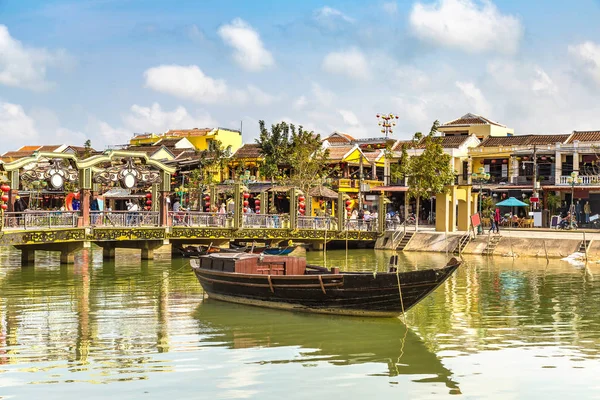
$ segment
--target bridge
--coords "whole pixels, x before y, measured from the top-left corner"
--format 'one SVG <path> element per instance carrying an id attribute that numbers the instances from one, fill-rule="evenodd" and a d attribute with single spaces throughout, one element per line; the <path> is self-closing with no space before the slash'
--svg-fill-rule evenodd
<path id="1" fill-rule="evenodd" d="M 294 219 L 288 214 L 257 214 L 241 215 L 238 227 L 234 215 L 202 212 L 168 212 L 167 225 L 161 226 L 158 212 L 149 211 L 129 212 L 111 211 L 90 213 L 89 224 L 83 224 L 81 212 L 41 211 L 5 212 L 3 216 L 3 227 L 0 233 L 0 246 L 12 246 L 20 250 L 22 265 L 34 262 L 35 250 L 56 251 L 61 253 L 61 263 L 73 263 L 74 253 L 93 243 L 103 248 L 103 254 L 106 259 L 114 258 L 116 248 L 127 248 L 140 249 L 142 259 L 152 259 L 155 250 L 168 243 L 180 248 L 188 244 L 212 244 L 218 246 L 227 245 L 232 241 L 256 241 L 274 244 L 283 241 L 310 243 L 321 249 L 325 243 L 335 241 L 374 242 L 382 231 L 377 218 L 370 221 L 347 220 L 340 226 L 336 218 L 298 216 Z"/>

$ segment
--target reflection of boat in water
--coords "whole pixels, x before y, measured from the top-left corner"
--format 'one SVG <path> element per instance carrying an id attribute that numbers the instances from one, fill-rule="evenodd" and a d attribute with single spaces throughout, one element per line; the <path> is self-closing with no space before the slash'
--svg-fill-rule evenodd
<path id="1" fill-rule="evenodd" d="M 452 372 L 445 367 L 435 354 L 429 351 L 421 339 L 398 319 L 364 319 L 285 312 L 222 302 L 207 299 L 200 304 L 194 313 L 194 317 L 198 320 L 203 338 L 203 345 L 225 347 L 234 349 L 260 347 L 302 347 L 301 356 L 289 360 L 271 361 L 275 363 L 300 362 L 327 362 L 334 365 L 348 365 L 368 363 L 382 363 L 387 365 L 385 376 L 418 375 L 414 382 L 442 383 L 451 389 L 451 393 L 460 393 L 457 383 L 452 380 Z M 314 349 L 311 353 L 305 349 Z"/>
<path id="2" fill-rule="evenodd" d="M 449 277 L 461 263 L 453 258 L 445 267 L 403 272 L 340 272 L 339 268 L 327 269 L 323 267 L 306 265 L 306 259 L 298 257 L 272 256 L 264 256 L 242 254 L 209 254 L 190 261 L 199 282 L 211 298 L 230 302 L 297 311 L 345 315 L 354 315 L 378 317 L 396 317 L 408 310 L 431 293 Z M 395 269 L 391 263 L 391 270 Z"/>

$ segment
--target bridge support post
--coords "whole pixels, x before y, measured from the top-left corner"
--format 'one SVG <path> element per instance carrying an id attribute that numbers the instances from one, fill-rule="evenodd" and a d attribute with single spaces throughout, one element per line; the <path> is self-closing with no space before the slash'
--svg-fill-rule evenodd
<path id="1" fill-rule="evenodd" d="M 73 264 L 75 261 L 75 256 L 73 251 L 66 250 L 62 250 L 60 254 L 60 263 L 63 264 Z"/>
<path id="2" fill-rule="evenodd" d="M 26 266 L 30 264 L 34 264 L 35 260 L 35 250 L 23 248 L 21 250 L 21 266 Z"/>
<path id="3" fill-rule="evenodd" d="M 116 254 L 116 250 L 115 247 L 111 246 L 103 246 L 103 259 L 105 260 L 114 259 Z"/>
<path id="4" fill-rule="evenodd" d="M 344 203 L 344 197 L 343 199 L 344 193 L 340 192 L 339 191 L 338 196 L 336 208 L 336 214 L 338 222 L 337 227 L 337 231 L 342 232 L 340 231 L 344 231 L 345 227 L 345 223 L 346 211 Z"/>
<path id="5" fill-rule="evenodd" d="M 141 259 L 144 260 L 153 260 L 154 258 L 154 249 L 152 248 L 143 248 L 141 251 Z"/>

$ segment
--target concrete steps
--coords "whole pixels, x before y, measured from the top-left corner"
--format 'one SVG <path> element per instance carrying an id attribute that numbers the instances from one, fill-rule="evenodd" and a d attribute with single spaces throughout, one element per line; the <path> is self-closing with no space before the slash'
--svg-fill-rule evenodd
<path id="1" fill-rule="evenodd" d="M 581 242 L 577 251 L 581 253 L 587 253 L 588 249 L 589 250 L 592 240 L 584 240 L 586 241 L 581 241 Z"/>
<path id="2" fill-rule="evenodd" d="M 406 232 L 402 237 L 396 248 L 396 250 L 401 251 L 403 251 L 406 247 L 414 235 L 414 232 Z"/>
<path id="3" fill-rule="evenodd" d="M 470 233 L 467 233 L 461 237 L 458 244 L 452 253 L 460 255 L 464 249 L 472 239 Z"/>
<path id="4" fill-rule="evenodd" d="M 488 242 L 486 248 L 483 250 L 482 255 L 493 255 L 494 252 L 497 246 L 501 239 L 501 235 L 490 235 L 488 238 Z"/>

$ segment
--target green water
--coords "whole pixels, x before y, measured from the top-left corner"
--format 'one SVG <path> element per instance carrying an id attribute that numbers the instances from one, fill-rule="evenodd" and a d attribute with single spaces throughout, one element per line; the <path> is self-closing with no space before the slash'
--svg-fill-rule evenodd
<path id="1" fill-rule="evenodd" d="M 115 263 L 103 263 L 101 251 L 85 251 L 78 255 L 74 266 L 60 266 L 57 256 L 39 252 L 36 267 L 20 268 L 19 252 L 0 250 L 0 399 L 219 399 L 323 399 L 403 398 L 408 399 L 466 398 L 523 399 L 585 399 L 600 398 L 600 265 L 578 268 L 561 261 L 544 262 L 533 259 L 469 258 L 451 279 L 406 315 L 407 329 L 402 321 L 309 315 L 226 304 L 203 299 L 202 290 L 184 260 L 170 260 L 167 255 L 152 262 L 142 262 L 135 252 L 119 253 Z M 391 253 L 368 250 L 329 251 L 325 262 L 322 253 L 307 253 L 310 262 L 351 269 L 384 271 Z M 443 265 L 447 259 L 444 254 L 413 254 L 399 256 L 404 270 Z"/>

